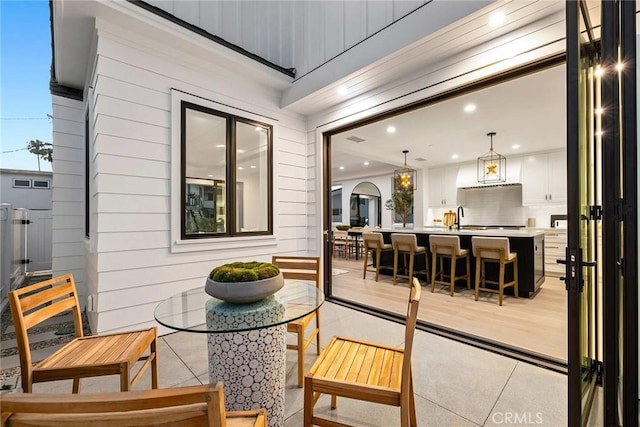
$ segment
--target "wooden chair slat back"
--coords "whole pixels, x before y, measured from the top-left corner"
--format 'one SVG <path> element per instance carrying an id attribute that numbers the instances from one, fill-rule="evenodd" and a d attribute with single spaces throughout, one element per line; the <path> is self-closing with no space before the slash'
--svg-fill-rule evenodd
<path id="1" fill-rule="evenodd" d="M 411 293 L 408 305 L 405 332 L 404 355 L 402 371 L 401 393 L 409 393 L 410 380 L 411 376 L 411 358 L 418 308 L 421 296 L 421 286 L 419 281 L 417 278 L 413 278 Z"/>
<path id="2" fill-rule="evenodd" d="M 16 414 L 16 425 L 21 425 L 19 421 L 27 421 L 32 414 L 34 421 L 43 415 L 38 424 L 43 426 L 75 425 L 87 424 L 87 420 L 98 421 L 102 425 L 155 425 L 159 422 L 172 425 L 202 425 L 204 421 L 208 426 L 222 427 L 226 426 L 222 382 L 214 386 L 210 384 L 186 387 L 115 393 L 73 394 L 27 394 L 11 393 L 3 395 L 1 399 L 3 418 L 10 413 Z"/>
<path id="3" fill-rule="evenodd" d="M 312 280 L 316 282 L 316 287 L 320 286 L 320 257 L 305 257 L 283 256 L 272 256 L 272 264 L 276 265 L 281 271 L 285 279 Z"/>

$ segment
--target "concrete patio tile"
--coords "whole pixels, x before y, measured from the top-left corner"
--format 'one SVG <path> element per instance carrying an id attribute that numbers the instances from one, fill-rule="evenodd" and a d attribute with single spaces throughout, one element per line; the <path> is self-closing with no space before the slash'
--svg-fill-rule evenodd
<path id="1" fill-rule="evenodd" d="M 338 407 L 334 411 L 330 407 L 330 396 L 322 396 L 315 405 L 314 413 L 325 418 L 354 426 L 369 427 L 384 427 L 400 425 L 400 409 L 396 407 L 342 398 L 338 398 Z M 457 427 L 478 426 L 472 422 L 461 417 L 423 398 L 416 396 L 416 412 L 418 425 L 422 427 Z M 298 427 L 303 425 L 304 410 L 300 410 L 285 420 L 285 427 Z"/>
<path id="2" fill-rule="evenodd" d="M 345 307 L 341 305 L 329 302 L 324 302 L 320 309 L 321 313 L 321 327 L 328 324 L 341 321 L 347 317 L 359 314 L 355 310 Z"/>
<path id="3" fill-rule="evenodd" d="M 567 376 L 524 363 L 519 362 L 484 425 L 491 426 L 508 424 L 513 425 L 529 425 L 534 424 L 550 426 L 556 426 L 567 425 Z"/>
<path id="4" fill-rule="evenodd" d="M 325 347 L 333 336 L 340 335 L 393 346 L 401 345 L 404 341 L 404 325 L 386 320 L 356 311 L 354 315 L 345 317 L 337 321 L 324 324 L 321 324 L 321 344 L 323 348 Z"/>
<path id="5" fill-rule="evenodd" d="M 207 334 L 201 333 L 178 332 L 162 336 L 160 339 L 164 341 L 189 368 L 197 377 L 204 373 L 208 373 L 208 353 Z"/>
<path id="6" fill-rule="evenodd" d="M 412 360 L 415 393 L 481 426 L 485 422 L 517 364 L 515 360 L 501 356 L 424 332 L 418 331 L 415 336 Z"/>

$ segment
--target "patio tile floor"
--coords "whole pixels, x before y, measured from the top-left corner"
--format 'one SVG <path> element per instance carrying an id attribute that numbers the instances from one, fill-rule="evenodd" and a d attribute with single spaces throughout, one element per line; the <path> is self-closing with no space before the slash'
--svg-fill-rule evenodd
<path id="1" fill-rule="evenodd" d="M 554 427 L 566 425 L 566 376 L 417 330 L 413 355 L 413 362 L 418 424 L 422 426 L 485 426 L 501 424 L 518 425 L 534 424 Z M 179 332 L 160 337 L 159 343 L 160 387 L 183 386 L 208 382 L 208 369 L 206 335 Z M 402 345 L 404 326 L 330 303 L 325 303 L 322 309 L 322 345 L 334 335 L 341 334 L 394 345 Z M 339 398 L 337 410 L 330 410 L 328 397 L 322 397 L 316 405 L 316 411 L 332 419 L 358 426 L 398 426 L 399 409 Z M 303 390 L 296 387 L 296 353 L 288 350 L 285 418 L 287 427 L 302 426 Z M 82 380 L 81 392 L 102 392 L 119 390 L 117 376 Z M 71 392 L 71 381 L 34 384 L 34 392 Z M 310 368 L 316 358 L 315 346 L 311 345 L 306 354 L 306 369 Z M 136 384 L 136 389 L 146 389 L 150 387 L 149 373 Z M 19 379 L 16 375 L 2 380 L 5 385 L 20 387 Z M 10 358 L 2 358 L 2 369 L 6 369 Z"/>

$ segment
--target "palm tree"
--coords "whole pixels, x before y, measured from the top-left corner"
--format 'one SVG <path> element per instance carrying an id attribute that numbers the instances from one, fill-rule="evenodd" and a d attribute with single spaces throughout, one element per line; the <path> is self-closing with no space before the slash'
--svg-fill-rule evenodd
<path id="1" fill-rule="evenodd" d="M 29 152 L 36 155 L 38 160 L 38 171 L 40 171 L 40 158 L 48 162 L 52 162 L 52 144 L 37 139 L 35 140 L 30 140 L 27 144 L 27 148 Z"/>

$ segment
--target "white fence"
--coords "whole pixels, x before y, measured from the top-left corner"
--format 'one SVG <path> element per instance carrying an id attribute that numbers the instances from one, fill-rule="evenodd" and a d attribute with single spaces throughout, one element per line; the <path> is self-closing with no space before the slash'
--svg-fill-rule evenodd
<path id="1" fill-rule="evenodd" d="M 13 209 L 11 204 L 2 203 L 0 207 L 0 285 L 1 309 L 6 305 L 8 292 L 20 286 L 27 275 L 38 271 L 51 270 L 52 262 L 52 213 L 49 209 L 44 211 L 21 209 Z"/>

